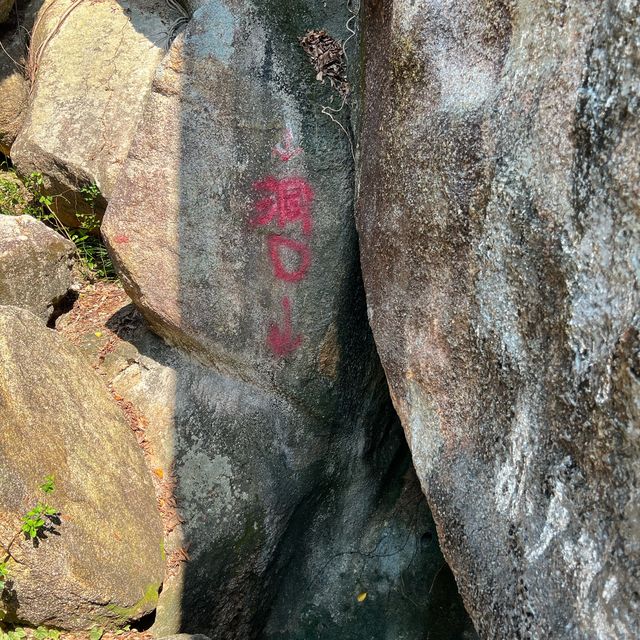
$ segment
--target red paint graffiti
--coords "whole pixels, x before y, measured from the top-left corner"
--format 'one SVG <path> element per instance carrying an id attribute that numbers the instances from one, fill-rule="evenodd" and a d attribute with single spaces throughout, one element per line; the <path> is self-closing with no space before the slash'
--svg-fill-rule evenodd
<path id="1" fill-rule="evenodd" d="M 270 176 L 254 184 L 254 188 L 259 191 L 268 192 L 268 196 L 261 199 L 256 203 L 256 209 L 259 214 L 250 221 L 252 225 L 257 226 L 267 225 L 276 218 L 278 227 L 284 228 L 287 224 L 301 222 L 303 234 L 307 235 L 311 233 L 313 224 L 311 216 L 311 207 L 314 197 L 313 191 L 303 178 L 295 177 L 287 177 L 279 179 Z"/>
<path id="2" fill-rule="evenodd" d="M 284 318 L 283 321 L 283 329 L 276 324 L 271 324 L 267 338 L 268 344 L 274 354 L 278 356 L 283 357 L 292 353 L 301 345 L 302 339 L 301 335 L 293 335 L 291 312 L 291 303 L 288 297 L 284 296 L 282 300 L 282 306 Z"/>
<path id="3" fill-rule="evenodd" d="M 275 276 L 280 279 L 287 282 L 298 282 L 304 278 L 308 270 L 311 263 L 311 253 L 309 247 L 305 244 L 281 235 L 270 234 L 267 239 L 269 252 Z M 298 260 L 298 266 L 293 270 L 288 270 L 283 262 L 281 253 L 284 248 L 297 254 Z"/>
<path id="4" fill-rule="evenodd" d="M 129 237 L 125 235 L 118 235 L 114 237 L 114 241 L 117 243 L 128 243 L 129 241 Z"/>
<path id="5" fill-rule="evenodd" d="M 266 226 L 274 222 L 280 230 L 290 225 L 299 224 L 303 234 L 309 237 L 313 228 L 311 209 L 314 198 L 314 191 L 304 178 L 291 176 L 280 177 L 268 176 L 252 185 L 261 195 L 255 206 L 256 214 L 250 221 L 251 226 Z M 310 267 L 312 258 L 311 250 L 308 244 L 280 234 L 270 233 L 267 236 L 267 247 L 275 277 L 288 283 L 297 283 L 305 277 Z M 303 335 L 294 335 L 292 323 L 292 303 L 289 297 L 284 296 L 281 301 L 283 320 L 282 326 L 274 322 L 270 325 L 267 337 L 267 344 L 275 356 L 284 357 L 296 351 L 302 343 Z M 286 162 L 303 152 L 302 148 L 293 146 L 293 133 L 287 127 L 282 142 L 274 147 L 271 154 Z"/>
<path id="6" fill-rule="evenodd" d="M 287 162 L 291 159 L 299 155 L 303 152 L 302 148 L 293 146 L 293 134 L 290 128 L 286 128 L 283 138 L 283 142 L 276 145 L 272 150 L 272 156 L 278 156 L 283 162 Z"/>

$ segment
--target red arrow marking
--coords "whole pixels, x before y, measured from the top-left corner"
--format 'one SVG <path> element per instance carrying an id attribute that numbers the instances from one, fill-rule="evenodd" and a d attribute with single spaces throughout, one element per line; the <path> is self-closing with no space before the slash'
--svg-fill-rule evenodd
<path id="1" fill-rule="evenodd" d="M 293 336 L 291 313 L 291 301 L 285 296 L 282 300 L 282 305 L 284 316 L 284 326 L 282 330 L 277 324 L 271 324 L 268 335 L 267 341 L 269 346 L 274 354 L 279 357 L 284 357 L 292 353 L 301 345 L 302 339 L 302 335 Z"/>
<path id="2" fill-rule="evenodd" d="M 293 134 L 290 128 L 287 128 L 284 134 L 282 143 L 278 143 L 272 150 L 272 156 L 278 156 L 283 162 L 287 162 L 294 157 L 300 155 L 304 150 L 300 147 L 293 147 Z"/>

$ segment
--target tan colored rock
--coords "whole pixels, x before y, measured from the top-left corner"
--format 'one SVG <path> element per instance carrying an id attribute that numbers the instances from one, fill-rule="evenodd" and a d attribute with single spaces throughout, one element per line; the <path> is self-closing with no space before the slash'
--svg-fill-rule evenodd
<path id="1" fill-rule="evenodd" d="M 0 307 L 0 458 L 0 542 L 6 547 L 20 526 L 21 516 L 43 497 L 38 488 L 44 476 L 54 474 L 57 489 L 46 499 L 61 512 L 61 524 L 36 546 L 19 536 L 12 546 L 8 582 L 0 602 L 9 620 L 73 630 L 115 626 L 153 611 L 163 574 L 162 532 L 152 483 L 140 450 L 120 410 L 97 375 L 77 349 L 27 311 L 12 307 Z"/>
<path id="2" fill-rule="evenodd" d="M 28 215 L 18 216 L 0 215 L 0 305 L 13 305 L 28 309 L 46 323 L 51 317 L 57 306 L 65 297 L 74 283 L 73 270 L 75 255 L 75 245 L 47 226 Z"/>
<path id="3" fill-rule="evenodd" d="M 3 98 L 0 102 L 0 152 L 9 157 L 12 144 L 19 131 L 28 100 L 28 83 L 19 72 L 13 72 L 6 75 L 0 71 L 0 94 Z"/>
<path id="4" fill-rule="evenodd" d="M 135 2 L 111 0 L 95 3 L 75 3 L 71 0 L 47 0 L 39 12 L 31 47 L 29 71 L 35 78 L 31 102 L 24 126 L 12 151 L 12 159 L 21 173 L 41 172 L 45 177 L 47 192 L 55 197 L 54 204 L 58 214 L 65 223 L 76 224 L 76 212 L 101 214 L 111 193 L 140 118 L 141 109 L 177 14 L 168 4 L 149 0 Z M 102 194 L 90 207 L 78 190 L 90 183 L 97 184 Z"/>

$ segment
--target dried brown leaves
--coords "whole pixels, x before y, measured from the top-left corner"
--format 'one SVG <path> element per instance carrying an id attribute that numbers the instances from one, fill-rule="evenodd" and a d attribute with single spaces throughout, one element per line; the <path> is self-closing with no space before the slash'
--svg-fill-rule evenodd
<path id="1" fill-rule="evenodd" d="M 299 40 L 303 49 L 309 57 L 317 73 L 316 79 L 324 83 L 325 78 L 329 79 L 331 85 L 343 98 L 348 95 L 350 88 L 347 80 L 345 55 L 342 44 L 331 36 L 324 30 L 313 30 L 308 32 Z"/>

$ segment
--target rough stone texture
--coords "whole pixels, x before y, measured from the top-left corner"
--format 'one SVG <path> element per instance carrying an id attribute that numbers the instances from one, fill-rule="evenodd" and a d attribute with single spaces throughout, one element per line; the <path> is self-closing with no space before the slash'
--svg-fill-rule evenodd
<path id="1" fill-rule="evenodd" d="M 128 340 L 114 344 L 99 366 L 116 391 L 143 415 L 150 464 L 169 483 L 174 469 L 178 510 L 183 523 L 166 535 L 165 544 L 170 569 L 159 600 L 153 632 L 157 637 L 183 629 L 194 631 L 208 630 L 212 637 L 306 640 L 357 639 L 414 640 L 429 632 L 433 638 L 457 640 L 476 637 L 438 547 L 435 526 L 422 496 L 398 425 L 385 412 L 355 430 L 343 425 L 334 436 L 328 423 L 321 429 L 281 399 L 249 385 L 225 379 L 168 347 L 144 327 L 135 328 L 135 314 L 124 308 L 106 324 Z M 81 343 L 91 361 L 107 350 L 90 335 Z M 190 560 L 175 569 L 174 560 L 186 546 Z M 364 593 L 367 599 L 359 603 L 357 595 Z"/>
<path id="2" fill-rule="evenodd" d="M 365 5 L 366 86 L 359 186 L 358 225 L 370 318 L 379 351 L 422 485 L 434 512 L 444 550 L 481 638 L 636 638 L 640 636 L 640 567 L 639 456 L 638 268 L 640 4 L 635 1 L 580 2 L 383 0 Z"/>
<path id="3" fill-rule="evenodd" d="M 9 156 L 11 151 L 11 147 L 22 125 L 28 105 L 29 91 L 29 84 L 24 73 L 26 63 L 28 39 L 37 11 L 42 4 L 42 0 L 29 0 L 18 3 L 18 13 L 12 12 L 10 20 L 0 28 L 0 95 L 2 99 L 0 103 L 0 152 Z"/>
<path id="4" fill-rule="evenodd" d="M 124 418 L 99 377 L 85 361 L 80 352 L 27 311 L 13 307 L 0 307 L 0 453 L 3 462 L 0 468 L 0 541 L 6 547 L 20 527 L 20 519 L 42 496 L 37 490 L 44 476 L 54 473 L 57 487 L 49 500 L 61 513 L 61 525 L 36 546 L 19 536 L 11 548 L 10 579 L 0 601 L 8 620 L 67 629 L 87 629 L 95 626 L 110 626 L 141 617 L 155 608 L 158 588 L 163 578 L 162 532 L 152 484 L 140 450 Z"/>
<path id="5" fill-rule="evenodd" d="M 12 150 L 12 160 L 23 175 L 39 170 L 45 177 L 47 192 L 53 195 L 56 211 L 66 224 L 76 224 L 75 213 L 95 213 L 101 217 L 125 158 L 156 68 L 163 56 L 171 26 L 177 14 L 168 3 L 157 0 L 126 1 L 108 0 L 95 3 L 76 3 L 72 0 L 47 0 L 40 11 L 32 39 L 30 69 L 35 75 L 35 83 L 26 119 Z M 81 188 L 95 182 L 103 193 L 92 209 L 79 192 Z"/>
<path id="6" fill-rule="evenodd" d="M 157 340 L 140 348 L 147 358 L 134 362 L 112 384 L 149 417 L 148 437 L 153 440 L 153 420 L 170 424 L 169 436 L 156 447 L 175 463 L 176 491 L 190 560 L 162 592 L 156 620 L 156 636 L 183 631 L 206 633 L 221 640 L 261 638 L 344 638 L 344 628 L 357 638 L 413 640 L 426 622 L 429 599 L 425 583 L 443 564 L 434 545 L 418 546 L 429 519 L 423 503 L 406 510 L 402 434 L 393 420 L 382 374 L 367 324 L 359 273 L 353 209 L 353 164 L 347 137 L 320 109 L 321 104 L 340 104 L 328 85 L 320 84 L 297 40 L 309 29 L 321 24 L 341 39 L 347 36 L 347 4 L 335 2 L 206 3 L 199 7 L 159 69 L 137 133 L 101 227 L 126 289 L 158 335 L 198 359 L 197 363 Z M 281 212 L 295 219 L 255 224 L 257 202 L 269 195 L 254 185 L 268 178 L 297 180 L 301 191 L 283 196 Z M 297 281 L 286 280 L 305 260 L 281 254 L 281 271 L 267 247 L 278 235 L 308 246 L 310 265 Z M 407 547 L 392 562 L 373 553 L 369 564 L 357 552 L 377 548 Z M 304 189 L 313 189 L 309 227 L 300 219 Z M 449 630 L 452 639 L 464 624 L 464 616 L 456 607 Z M 419 604 L 399 596 L 403 577 Z M 360 604 L 355 597 L 365 587 L 372 595 Z M 397 521 L 386 530 L 382 523 L 397 511 Z M 288 313 L 292 332 L 287 345 L 286 334 Z M 347 107 L 339 116 L 348 127 Z M 394 487 L 382 502 L 386 484 Z"/>
<path id="7" fill-rule="evenodd" d="M 46 322 L 54 315 L 56 308 L 65 298 L 74 282 L 73 269 L 75 257 L 75 248 L 74 244 L 32 217 L 27 215 L 18 216 L 0 215 L 0 305 L 11 305 L 26 308 Z"/>
<path id="8" fill-rule="evenodd" d="M 12 144 L 19 131 L 28 100 L 28 84 L 26 80 L 19 72 L 11 71 L 6 71 L 4 67 L 9 67 L 5 59 L 0 59 L 0 94 L 2 98 L 0 105 L 0 152 L 9 157 Z"/>

